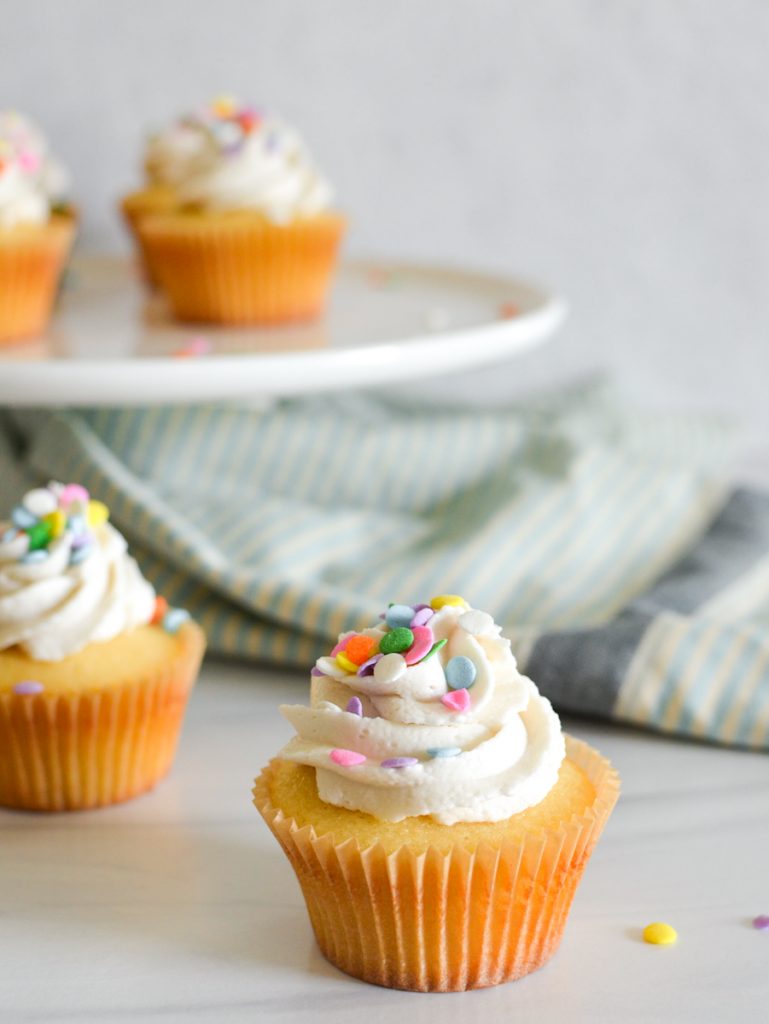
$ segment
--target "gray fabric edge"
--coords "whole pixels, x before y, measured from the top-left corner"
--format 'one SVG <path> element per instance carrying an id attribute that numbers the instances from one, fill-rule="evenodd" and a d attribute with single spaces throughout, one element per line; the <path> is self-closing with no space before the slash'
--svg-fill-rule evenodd
<path id="1" fill-rule="evenodd" d="M 536 683 L 539 689 L 554 705 L 563 710 L 598 714 L 604 717 L 613 709 L 631 659 L 653 618 L 650 613 L 631 607 L 605 626 L 583 631 L 545 634 L 538 639 L 525 666 L 525 671 Z"/>

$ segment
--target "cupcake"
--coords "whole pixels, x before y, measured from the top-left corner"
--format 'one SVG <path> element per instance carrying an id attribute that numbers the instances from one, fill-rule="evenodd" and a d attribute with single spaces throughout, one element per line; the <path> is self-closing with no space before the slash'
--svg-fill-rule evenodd
<path id="1" fill-rule="evenodd" d="M 182 609 L 169 609 L 142 575 L 121 534 L 109 524 L 107 508 L 79 485 L 54 483 L 28 492 L 0 532 L 0 806 L 41 811 L 82 810 L 126 800 L 152 788 L 170 770 L 187 700 L 199 667 L 205 645 L 202 631 Z"/>
<path id="2" fill-rule="evenodd" d="M 175 185 L 175 208 L 140 216 L 137 225 L 143 251 L 178 320 L 226 324 L 273 324 L 317 318 L 324 307 L 344 226 L 343 216 L 331 209 L 332 192 L 327 182 L 315 167 L 299 136 L 279 118 L 227 100 L 218 100 L 211 115 L 192 121 L 204 141 Z"/>
<path id="3" fill-rule="evenodd" d="M 0 112 L 0 343 L 37 336 L 44 330 L 50 317 L 58 282 L 74 236 L 74 217 L 64 201 L 66 176 L 60 164 L 50 154 L 44 137 L 30 121 L 13 111 Z"/>
<path id="4" fill-rule="evenodd" d="M 301 886 L 317 941 L 327 959 L 348 974 L 382 986 L 423 991 L 454 991 L 493 985 L 516 979 L 544 965 L 559 945 L 576 886 L 619 793 L 618 777 L 608 762 L 587 745 L 562 734 L 557 714 L 531 681 L 519 673 L 508 642 L 489 614 L 474 609 L 459 597 L 445 595 L 425 604 L 389 606 L 381 625 L 342 635 L 328 656 L 319 658 L 312 673 L 311 704 L 281 707 L 297 734 L 257 778 L 254 802 L 290 860 Z"/>

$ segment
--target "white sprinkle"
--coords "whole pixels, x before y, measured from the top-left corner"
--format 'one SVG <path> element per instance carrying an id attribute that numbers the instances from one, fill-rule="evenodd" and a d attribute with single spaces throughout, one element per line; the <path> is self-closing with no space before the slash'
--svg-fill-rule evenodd
<path id="1" fill-rule="evenodd" d="M 400 653 L 391 653 L 383 656 L 376 664 L 374 671 L 374 677 L 377 683 L 385 685 L 396 681 L 405 674 L 407 667 L 405 660 Z"/>
<path id="2" fill-rule="evenodd" d="M 23 500 L 23 505 L 31 514 L 40 519 L 56 510 L 58 504 L 56 496 L 46 488 L 37 488 L 25 493 Z"/>

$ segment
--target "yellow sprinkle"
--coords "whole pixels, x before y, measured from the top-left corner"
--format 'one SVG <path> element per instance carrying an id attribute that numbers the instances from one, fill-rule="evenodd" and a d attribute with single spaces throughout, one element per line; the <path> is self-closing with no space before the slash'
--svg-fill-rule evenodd
<path id="1" fill-rule="evenodd" d="M 109 510 L 105 504 L 99 501 L 92 500 L 88 502 L 87 513 L 87 522 L 89 527 L 95 528 L 106 523 L 109 517 Z"/>
<path id="2" fill-rule="evenodd" d="M 336 656 L 336 661 L 338 665 L 348 672 L 353 674 L 357 672 L 358 666 L 349 659 L 343 652 L 339 652 Z"/>
<path id="3" fill-rule="evenodd" d="M 232 96 L 223 95 L 214 99 L 211 105 L 213 111 L 216 116 L 224 118 L 232 116 L 236 109 L 236 102 Z"/>
<path id="4" fill-rule="evenodd" d="M 43 521 L 51 527 L 51 535 L 54 539 L 59 537 L 64 533 L 67 523 L 67 516 L 62 509 L 55 509 L 54 511 L 44 516 Z"/>
<path id="5" fill-rule="evenodd" d="M 644 941 L 650 944 L 663 945 L 670 945 L 677 941 L 677 933 L 675 929 L 668 924 L 661 922 L 655 922 L 646 926 L 643 931 L 643 937 Z"/>
<path id="6" fill-rule="evenodd" d="M 432 598 L 430 605 L 433 610 L 437 611 L 446 606 L 452 606 L 469 607 L 467 601 L 458 595 L 444 594 Z"/>

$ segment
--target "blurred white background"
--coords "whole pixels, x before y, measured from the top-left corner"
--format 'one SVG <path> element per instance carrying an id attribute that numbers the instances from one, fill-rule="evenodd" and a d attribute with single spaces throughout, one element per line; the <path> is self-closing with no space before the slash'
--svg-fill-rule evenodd
<path id="1" fill-rule="evenodd" d="M 707 3 L 697 0 L 318 0 L 108 0 L 4 0 L 0 63 L 0 102 L 36 116 L 71 169 L 83 221 L 81 246 L 109 250 L 128 247 L 114 208 L 117 195 L 137 184 L 140 149 L 145 131 L 223 91 L 283 112 L 304 134 L 352 220 L 347 251 L 464 264 L 536 276 L 567 295 L 573 308 L 569 328 L 541 353 L 499 370 L 474 374 L 460 386 L 476 395 L 489 385 L 497 395 L 518 383 L 603 366 L 613 369 L 626 392 L 645 401 L 719 409 L 742 416 L 754 437 L 769 429 L 769 101 L 769 6 L 762 0 Z"/>

